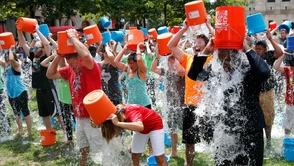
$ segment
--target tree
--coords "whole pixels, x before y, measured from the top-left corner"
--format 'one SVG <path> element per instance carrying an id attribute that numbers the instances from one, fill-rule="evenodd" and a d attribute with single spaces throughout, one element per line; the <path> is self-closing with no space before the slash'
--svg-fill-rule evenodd
<path id="1" fill-rule="evenodd" d="M 0 20 L 5 20 L 9 17 L 19 17 L 25 15 L 26 11 L 25 10 L 21 8 L 17 8 L 16 5 L 16 3 L 11 1 L 7 2 L 9 1 L 0 1 Z"/>

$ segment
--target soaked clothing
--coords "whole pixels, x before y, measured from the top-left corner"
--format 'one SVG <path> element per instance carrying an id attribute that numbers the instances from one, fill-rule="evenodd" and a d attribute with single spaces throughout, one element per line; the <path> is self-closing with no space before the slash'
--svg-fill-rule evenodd
<path id="1" fill-rule="evenodd" d="M 273 66 L 276 59 L 275 57 L 274 59 L 274 51 L 267 51 L 263 56 L 259 56 L 268 64 L 271 71 L 271 75 L 269 79 L 263 83 L 262 83 L 261 87 L 261 91 L 264 92 L 268 91 L 274 88 L 275 82 L 275 78 Z"/>
<path id="2" fill-rule="evenodd" d="M 15 98 L 21 95 L 22 92 L 26 90 L 26 88 L 22 82 L 21 77 L 21 72 L 17 72 L 13 67 L 9 66 L 7 66 L 4 73 L 6 82 L 6 86 L 8 95 L 10 98 Z"/>
<path id="3" fill-rule="evenodd" d="M 294 105 L 294 70 L 290 69 L 292 68 L 288 66 L 285 66 L 284 69 L 284 74 L 286 78 L 286 90 L 285 103 L 288 105 Z"/>
<path id="4" fill-rule="evenodd" d="M 107 95 L 114 105 L 121 104 L 122 102 L 122 93 L 120 89 L 118 80 L 119 78 L 119 70 L 115 67 L 114 67 L 110 64 L 104 64 L 102 67 L 102 88 L 106 95 Z"/>

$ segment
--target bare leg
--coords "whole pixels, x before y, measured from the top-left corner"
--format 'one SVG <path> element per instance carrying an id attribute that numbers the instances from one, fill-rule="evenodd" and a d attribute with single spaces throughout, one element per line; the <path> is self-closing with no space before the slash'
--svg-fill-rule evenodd
<path id="1" fill-rule="evenodd" d="M 52 128 L 51 125 L 51 121 L 50 116 L 43 117 L 44 119 L 44 123 L 47 130 L 51 129 Z"/>
<path id="2" fill-rule="evenodd" d="M 170 157 L 174 157 L 177 156 L 177 148 L 178 140 L 178 136 L 174 129 L 171 129 L 171 134 L 170 132 L 171 139 L 171 143 L 172 147 L 171 148 L 171 152 Z"/>
<path id="3" fill-rule="evenodd" d="M 17 116 L 16 118 L 16 122 L 18 127 L 18 134 L 22 134 L 23 132 L 22 121 L 22 117 L 21 116 Z"/>
<path id="4" fill-rule="evenodd" d="M 32 134 L 32 119 L 31 115 L 29 115 L 24 118 L 27 126 L 27 136 L 28 136 Z"/>
<path id="5" fill-rule="evenodd" d="M 89 153 L 90 147 L 84 147 L 86 148 L 81 148 L 80 151 L 80 166 L 86 166 L 87 161 L 87 157 Z"/>
<path id="6" fill-rule="evenodd" d="M 193 162 L 195 154 L 195 149 L 194 145 L 196 144 L 186 144 L 186 158 L 187 166 L 193 166 Z"/>
<path id="7" fill-rule="evenodd" d="M 150 156 L 154 155 L 153 154 L 153 151 L 151 141 L 149 139 L 148 143 L 149 155 Z"/>
<path id="8" fill-rule="evenodd" d="M 132 158 L 133 166 L 139 166 L 141 153 L 132 153 Z"/>
<path id="9" fill-rule="evenodd" d="M 266 145 L 267 148 L 271 148 L 271 134 L 272 126 L 266 126 L 265 130 L 266 136 L 266 142 L 267 140 Z"/>
<path id="10" fill-rule="evenodd" d="M 166 161 L 164 153 L 163 155 L 157 156 L 155 157 L 156 159 L 157 164 L 160 166 L 167 166 L 167 162 Z"/>

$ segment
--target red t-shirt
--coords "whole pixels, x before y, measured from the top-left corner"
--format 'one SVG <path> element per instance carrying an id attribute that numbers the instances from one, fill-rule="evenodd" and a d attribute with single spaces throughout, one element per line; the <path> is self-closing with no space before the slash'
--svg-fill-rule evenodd
<path id="1" fill-rule="evenodd" d="M 284 69 L 286 80 L 286 90 L 285 103 L 289 105 L 294 105 L 294 71 L 290 69 L 292 68 L 288 66 L 285 66 Z"/>
<path id="2" fill-rule="evenodd" d="M 129 122 L 136 122 L 140 121 L 143 123 L 144 129 L 139 133 L 146 134 L 147 134 L 151 132 L 151 131 L 163 129 L 163 125 L 161 117 L 153 110 L 147 108 L 143 106 L 141 106 L 137 104 L 125 104 L 127 107 L 125 111 L 126 120 L 124 121 Z"/>
<path id="3" fill-rule="evenodd" d="M 101 89 L 101 84 L 102 86 L 101 79 L 101 71 L 97 64 L 95 62 L 92 70 L 88 70 L 85 66 L 80 73 L 75 73 L 72 68 L 69 67 L 69 66 L 59 69 L 60 74 L 64 79 L 69 81 L 70 88 L 72 99 L 72 104 L 74 112 L 74 116 L 80 118 L 88 118 L 90 117 L 88 113 L 83 104 L 83 100 L 85 96 L 89 93 L 94 90 Z"/>

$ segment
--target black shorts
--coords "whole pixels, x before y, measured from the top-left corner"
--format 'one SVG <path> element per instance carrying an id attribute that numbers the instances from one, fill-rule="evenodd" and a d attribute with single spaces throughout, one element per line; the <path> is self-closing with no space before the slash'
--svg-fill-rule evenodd
<path id="1" fill-rule="evenodd" d="M 54 112 L 55 107 L 54 102 L 54 98 L 51 89 L 46 89 L 48 90 L 37 90 L 36 93 L 37 102 L 38 106 L 39 114 L 41 117 L 46 117 L 52 115 Z"/>
<path id="2" fill-rule="evenodd" d="M 28 106 L 28 96 L 27 91 L 23 91 L 18 97 L 14 98 L 12 98 L 8 97 L 9 101 L 10 104 L 15 116 L 20 116 L 22 112 L 24 116 L 25 117 L 31 114 L 30 113 Z"/>
<path id="3" fill-rule="evenodd" d="M 200 142 L 199 127 L 195 122 L 196 122 L 196 115 L 194 112 L 194 110 L 197 108 L 194 106 L 188 106 L 184 108 L 183 113 L 183 128 L 182 143 L 187 144 L 195 144 Z"/>

